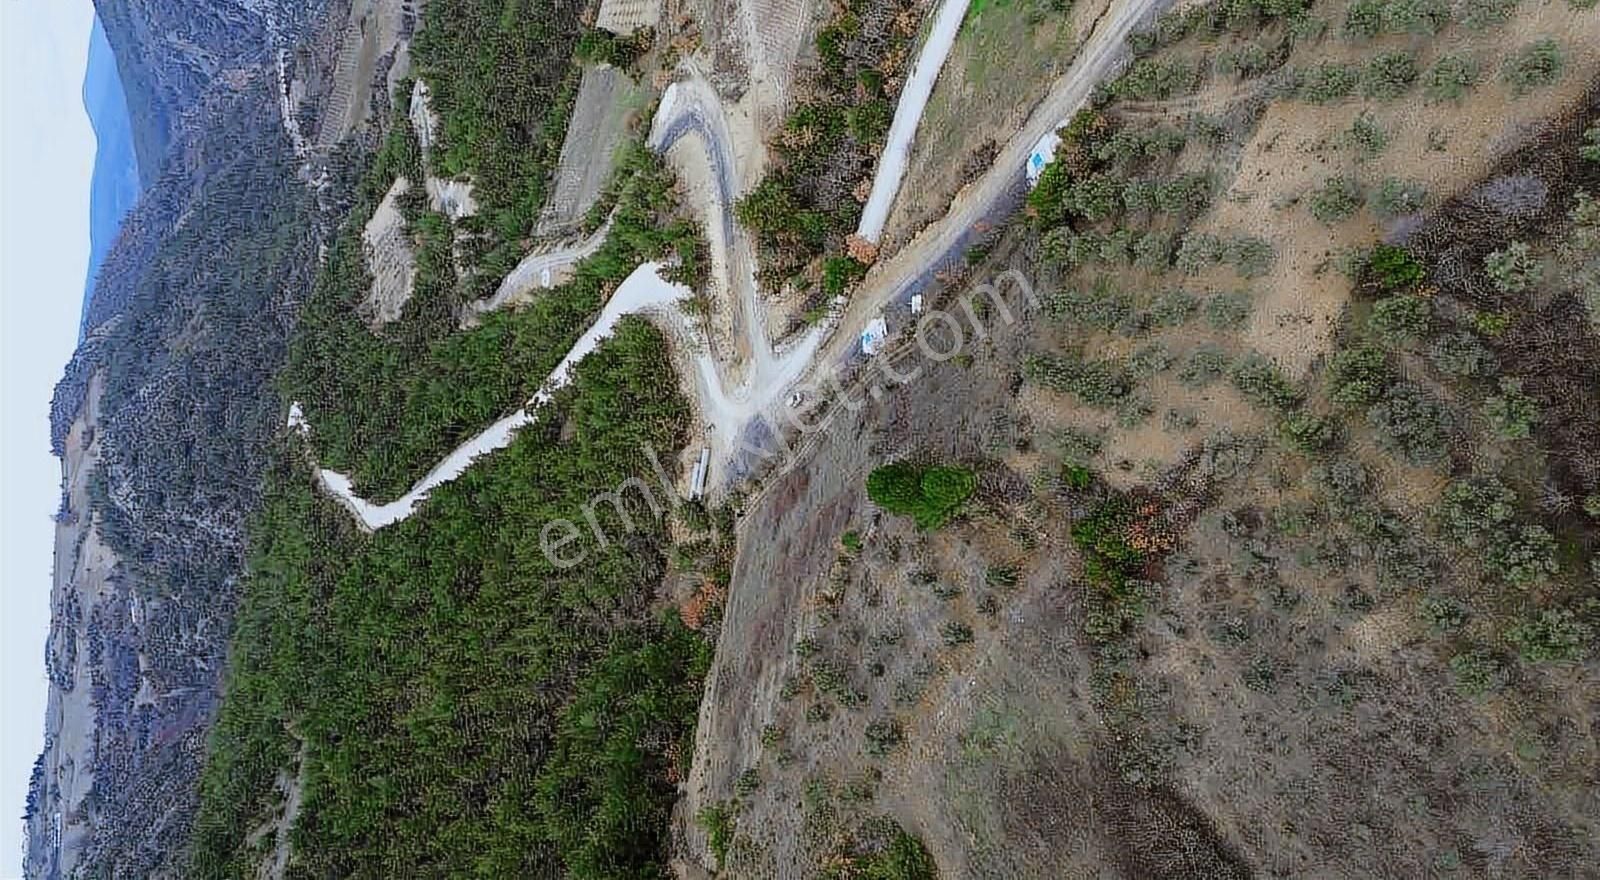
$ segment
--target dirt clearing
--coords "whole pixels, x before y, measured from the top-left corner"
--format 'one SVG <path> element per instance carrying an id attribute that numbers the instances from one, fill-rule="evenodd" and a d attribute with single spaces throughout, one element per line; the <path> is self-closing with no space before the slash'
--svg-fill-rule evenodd
<path id="1" fill-rule="evenodd" d="M 538 225 L 537 234 L 541 236 L 557 235 L 572 231 L 594 204 L 611 174 L 617 150 L 629 132 L 641 124 L 642 115 L 650 100 L 649 94 L 620 69 L 603 64 L 585 69 L 563 145 L 555 183 Z"/>

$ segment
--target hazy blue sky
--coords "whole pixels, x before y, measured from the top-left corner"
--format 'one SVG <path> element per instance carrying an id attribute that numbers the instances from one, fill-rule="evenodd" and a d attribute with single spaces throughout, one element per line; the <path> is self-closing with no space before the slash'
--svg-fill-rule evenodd
<path id="1" fill-rule="evenodd" d="M 81 90 L 93 13 L 89 0 L 0 0 L 0 597 L 0 718 L 0 877 L 15 876 L 20 869 L 22 813 L 29 774 L 41 745 L 46 691 L 42 647 L 48 628 L 54 514 L 59 496 L 60 465 L 49 452 L 48 409 L 52 389 L 75 345 L 89 244 L 89 186 L 96 142 L 82 105 Z"/>

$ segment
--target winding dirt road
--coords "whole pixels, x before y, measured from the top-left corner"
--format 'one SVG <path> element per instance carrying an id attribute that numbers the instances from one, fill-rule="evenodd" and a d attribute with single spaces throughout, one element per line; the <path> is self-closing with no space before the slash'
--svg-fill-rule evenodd
<path id="1" fill-rule="evenodd" d="M 743 189 L 727 110 L 705 77 L 690 64 L 662 96 L 649 139 L 650 148 L 671 157 L 670 149 L 686 136 L 698 140 L 711 184 L 700 209 L 711 243 L 713 280 L 734 312 L 736 347 L 745 368 L 736 380 L 737 364 L 722 364 L 680 304 L 692 292 L 660 277 L 658 264 L 643 264 L 623 282 L 595 322 L 552 373 L 535 399 L 457 448 L 398 500 L 381 505 L 356 496 L 348 476 L 324 469 L 318 472 L 323 486 L 371 530 L 408 518 L 431 490 L 458 477 L 477 457 L 510 444 L 515 432 L 570 378 L 570 370 L 629 314 L 648 314 L 678 340 L 689 340 L 695 398 L 707 425 L 714 472 L 708 486 L 722 485 L 741 436 L 753 427 L 776 425 L 787 394 L 860 355 L 858 334 L 889 305 L 925 287 L 939 270 L 958 260 L 983 224 L 997 222 L 1016 209 L 1026 191 L 1024 162 L 1039 139 L 1063 125 L 1090 97 L 1096 85 L 1118 72 L 1127 59 L 1126 35 L 1170 4 L 1171 0 L 1116 0 L 1095 23 L 1075 62 L 1006 145 L 988 172 L 957 195 L 946 217 L 922 231 L 908 246 L 873 267 L 844 311 L 779 347 L 769 337 L 749 239 L 730 211 Z M 575 247 L 525 259 L 478 312 L 502 306 L 545 271 L 561 271 L 593 251 L 599 240 L 592 238 Z M 927 100 L 902 102 L 892 127 L 899 150 L 908 150 Z M 891 203 L 904 167 L 888 160 L 896 146 L 886 147 L 874 192 L 882 182 Z M 310 431 L 294 406 L 289 425 L 302 432 Z M 930 38 L 923 52 L 948 54 L 948 47 Z M 929 90 L 937 73 L 937 63 L 926 74 Z"/>

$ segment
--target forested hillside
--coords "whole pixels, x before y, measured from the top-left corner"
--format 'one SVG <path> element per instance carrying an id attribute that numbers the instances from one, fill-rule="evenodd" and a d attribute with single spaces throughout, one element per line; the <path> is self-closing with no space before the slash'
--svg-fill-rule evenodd
<path id="1" fill-rule="evenodd" d="M 501 3 L 430 8 L 417 44 L 418 70 L 443 124 L 428 152 L 401 114 L 357 185 L 351 210 L 303 307 L 280 382 L 280 407 L 299 400 L 312 430 L 304 437 L 283 432 L 269 477 L 265 510 L 255 525 L 223 712 L 212 741 L 192 856 L 194 877 L 234 877 L 276 862 L 288 877 L 353 876 L 664 877 L 671 808 L 682 780 L 711 643 L 657 598 L 665 580 L 726 579 L 732 521 L 686 507 L 675 540 L 650 506 L 669 502 L 661 477 L 687 439 L 689 416 L 661 333 L 632 319 L 578 368 L 574 382 L 515 441 L 459 482 L 434 492 L 418 517 L 374 535 L 358 531 L 343 508 L 316 490 L 311 463 L 349 471 L 364 492 L 396 495 L 464 437 L 526 401 L 624 277 L 645 260 L 671 260 L 682 278 L 703 274 L 702 243 L 676 201 L 673 175 L 642 146 L 630 146 L 602 200 L 612 214 L 607 241 L 568 280 L 521 308 L 490 312 L 469 329 L 458 325 L 464 307 L 510 268 L 537 216 L 561 140 L 574 68 L 558 47 L 576 35 L 575 21 L 501 17 Z M 416 252 L 416 284 L 397 321 L 373 330 L 357 311 L 372 284 L 361 232 L 394 180 L 431 174 L 466 174 L 482 201 L 482 214 L 454 221 L 414 198 L 399 205 Z M 597 524 L 567 549 L 587 553 L 583 566 L 563 567 L 543 553 L 544 527 L 557 519 L 586 524 Z M 648 482 L 650 499 L 629 490 L 620 509 L 591 501 L 635 477 Z M 496 73 L 509 67 L 530 71 L 521 86 Z"/>
<path id="2" fill-rule="evenodd" d="M 574 385 L 510 446 L 462 481 L 435 492 L 424 515 L 373 536 L 360 534 L 336 503 L 317 495 L 299 454 L 286 453 L 257 535 L 227 702 L 208 772 L 195 858 L 197 877 L 235 876 L 259 860 L 246 835 L 253 822 L 273 809 L 273 776 L 281 767 L 298 765 L 305 791 L 289 876 L 654 876 L 659 873 L 673 780 L 685 771 L 684 737 L 692 727 L 710 644 L 653 603 L 655 588 L 668 569 L 666 530 L 637 495 L 629 497 L 637 529 L 601 548 L 586 535 L 587 560 L 581 568 L 558 568 L 540 551 L 540 529 L 555 518 L 584 522 L 583 503 L 632 476 L 656 483 L 645 450 L 661 455 L 682 445 L 686 418 L 660 336 L 643 323 L 631 323 L 582 365 Z M 625 534 L 614 512 L 602 507 L 602 521 L 613 536 Z"/>
<path id="3" fill-rule="evenodd" d="M 440 176 L 471 174 L 482 210 L 466 221 L 469 272 L 466 281 L 473 298 L 489 293 L 520 257 L 546 198 L 550 175 L 557 162 L 580 73 L 572 58 L 580 30 L 579 19 L 589 0 L 466 0 L 460 3 L 428 3 L 414 49 L 419 74 L 428 85 L 441 123 L 442 149 L 436 159 Z"/>

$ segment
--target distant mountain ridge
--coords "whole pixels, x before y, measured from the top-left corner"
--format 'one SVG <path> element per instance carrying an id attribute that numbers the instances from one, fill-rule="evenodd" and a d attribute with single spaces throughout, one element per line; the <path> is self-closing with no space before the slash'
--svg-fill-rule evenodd
<path id="1" fill-rule="evenodd" d="M 123 219 L 136 203 L 141 190 L 139 173 L 127 103 L 113 51 L 97 16 L 92 30 L 83 88 L 83 103 L 96 137 L 97 146 L 90 188 L 90 250 L 80 322 L 80 343 L 86 331 L 89 306 L 100 265 L 109 251 Z"/>
<path id="2" fill-rule="evenodd" d="M 115 57 L 127 98 L 140 177 L 144 187 L 152 185 L 184 123 L 183 117 L 215 81 L 245 72 L 269 58 L 274 50 L 300 30 L 311 10 L 321 4 L 271 0 L 96 0 L 95 8 Z"/>

